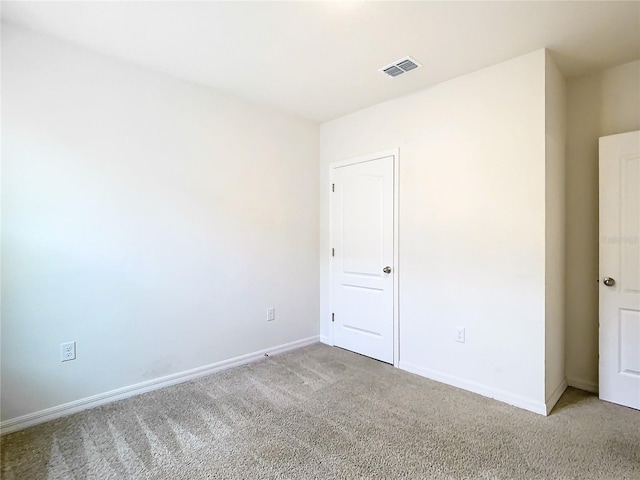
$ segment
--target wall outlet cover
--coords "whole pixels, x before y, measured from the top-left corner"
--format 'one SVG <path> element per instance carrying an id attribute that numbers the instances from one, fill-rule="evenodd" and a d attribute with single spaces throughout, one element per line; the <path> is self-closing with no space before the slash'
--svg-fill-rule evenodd
<path id="1" fill-rule="evenodd" d="M 67 342 L 60 345 L 60 358 L 62 362 L 68 361 L 76 359 L 76 342 Z"/>

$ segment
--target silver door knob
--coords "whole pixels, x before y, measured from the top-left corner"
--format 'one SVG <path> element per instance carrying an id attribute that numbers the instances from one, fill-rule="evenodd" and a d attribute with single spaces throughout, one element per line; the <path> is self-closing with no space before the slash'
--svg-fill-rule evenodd
<path id="1" fill-rule="evenodd" d="M 389 266 L 387 266 L 383 268 L 383 272 L 387 274 L 391 273 L 391 267 Z"/>
<path id="2" fill-rule="evenodd" d="M 605 285 L 610 287 L 615 285 L 615 279 L 614 279 L 610 277 L 604 277 L 603 282 Z"/>

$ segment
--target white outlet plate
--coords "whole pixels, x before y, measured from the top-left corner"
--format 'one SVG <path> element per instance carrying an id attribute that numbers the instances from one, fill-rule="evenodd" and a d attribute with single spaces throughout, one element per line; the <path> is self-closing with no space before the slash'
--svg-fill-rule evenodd
<path id="1" fill-rule="evenodd" d="M 76 342 L 67 342 L 60 345 L 60 358 L 62 362 L 68 361 L 76 359 Z"/>
<path id="2" fill-rule="evenodd" d="M 457 327 L 456 330 L 456 342 L 464 343 L 465 341 L 465 328 L 461 327 Z"/>
<path id="3" fill-rule="evenodd" d="M 275 308 L 272 307 L 267 309 L 267 321 L 271 321 L 275 320 Z"/>

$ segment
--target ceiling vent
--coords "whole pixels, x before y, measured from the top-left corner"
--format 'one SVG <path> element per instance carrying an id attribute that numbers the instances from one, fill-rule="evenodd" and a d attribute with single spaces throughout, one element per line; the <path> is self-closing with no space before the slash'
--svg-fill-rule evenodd
<path id="1" fill-rule="evenodd" d="M 422 65 L 414 59 L 410 57 L 405 57 L 397 61 L 378 70 L 391 77 L 396 77 L 400 75 L 418 68 Z"/>

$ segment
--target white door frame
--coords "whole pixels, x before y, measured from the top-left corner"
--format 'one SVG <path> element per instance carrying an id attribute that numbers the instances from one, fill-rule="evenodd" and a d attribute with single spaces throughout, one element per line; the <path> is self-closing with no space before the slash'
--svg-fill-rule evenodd
<path id="1" fill-rule="evenodd" d="M 399 148 L 386 150 L 331 163 L 329 166 L 330 170 L 330 184 L 334 184 L 334 173 L 336 168 L 362 163 L 388 157 L 394 157 L 394 171 L 393 186 L 394 190 L 393 199 L 393 274 L 393 365 L 398 369 L 400 356 L 399 333 L 399 249 L 398 247 L 399 241 Z M 329 300 L 330 312 L 333 312 L 333 265 L 332 256 L 329 254 Z M 330 249 L 333 242 L 333 210 L 330 203 L 329 214 L 329 227 Z M 331 321 L 330 338 L 330 344 L 334 346 L 334 323 Z M 334 199 L 330 197 L 330 202 Z"/>

